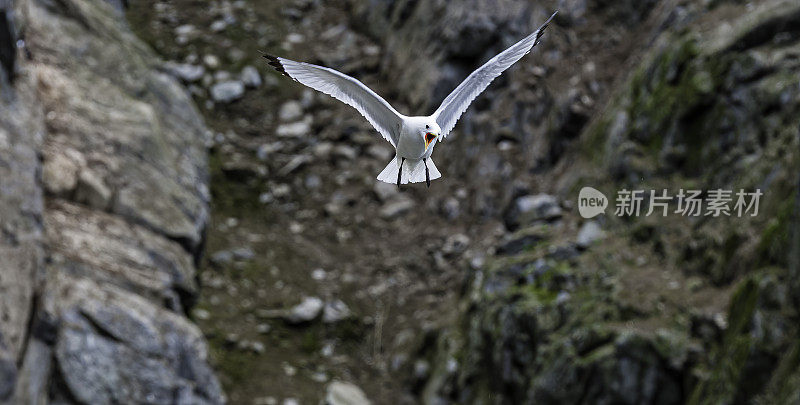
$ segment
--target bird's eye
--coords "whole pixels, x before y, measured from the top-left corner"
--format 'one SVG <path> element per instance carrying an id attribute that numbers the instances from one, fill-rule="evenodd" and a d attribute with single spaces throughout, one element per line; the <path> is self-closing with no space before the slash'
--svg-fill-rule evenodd
<path id="1" fill-rule="evenodd" d="M 430 128 L 429 125 L 426 125 L 426 129 L 429 129 Z"/>

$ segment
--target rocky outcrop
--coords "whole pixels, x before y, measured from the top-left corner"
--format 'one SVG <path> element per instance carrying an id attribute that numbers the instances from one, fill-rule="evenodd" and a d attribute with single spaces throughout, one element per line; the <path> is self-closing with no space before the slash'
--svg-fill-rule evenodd
<path id="1" fill-rule="evenodd" d="M 792 224 L 797 215 L 797 190 L 800 153 L 800 71 L 797 63 L 800 8 L 790 1 L 765 1 L 745 13 L 733 13 L 731 4 L 692 5 L 677 8 L 665 3 L 650 17 L 656 22 L 670 21 L 670 25 L 650 22 L 652 42 L 628 76 L 622 78 L 603 109 L 579 131 L 579 139 L 547 173 L 550 192 L 561 197 L 560 204 L 548 195 L 528 195 L 512 200 L 507 211 L 507 225 L 517 232 L 497 248 L 495 256 L 471 277 L 459 325 L 439 331 L 437 349 L 421 349 L 420 356 L 432 364 L 430 375 L 413 378 L 425 403 L 748 403 L 757 400 L 767 403 L 797 402 L 798 361 L 796 295 L 797 242 Z M 586 223 L 569 207 L 581 186 L 599 187 L 611 197 L 620 189 L 669 190 L 674 195 L 676 187 L 763 191 L 758 215 L 692 219 L 678 215 L 616 218 L 609 212 L 597 222 L 604 238 L 589 245 L 575 246 Z M 534 207 L 543 197 L 564 215 L 546 216 Z"/>
<path id="2" fill-rule="evenodd" d="M 41 112 L 37 109 L 35 92 L 26 77 L 19 78 L 12 87 L 11 76 L 16 67 L 13 58 L 9 58 L 8 50 L 16 48 L 10 31 L 0 32 L 0 47 L 4 50 L 0 55 L 3 59 L 0 69 L 0 180 L 0 255 L 3 259 L 0 263 L 0 402 L 11 399 L 14 394 L 14 383 L 17 379 L 17 367 L 24 353 L 29 335 L 29 324 L 34 303 L 34 290 L 37 283 L 42 280 L 44 259 L 42 246 L 43 232 L 42 227 L 43 197 L 38 180 L 40 165 L 38 154 L 43 141 L 44 129 Z M 8 30 L 11 26 L 12 9 L 0 1 L 0 30 Z"/>
<path id="3" fill-rule="evenodd" d="M 98 0 L 39 1 L 20 0 L 3 7 L 1 17 L 13 16 L 14 82 L 9 82 L 8 57 L 3 53 L 3 73 L 0 77 L 0 175 L 3 179 L 0 208 L 2 222 L 0 288 L 0 403 L 221 403 L 226 400 L 209 364 L 204 336 L 185 316 L 197 293 L 195 264 L 201 253 L 208 216 L 207 163 L 204 148 L 207 129 L 183 87 L 159 69 L 159 61 L 128 29 L 117 8 Z M 3 50 L 8 46 L 4 33 L 0 33 Z"/>

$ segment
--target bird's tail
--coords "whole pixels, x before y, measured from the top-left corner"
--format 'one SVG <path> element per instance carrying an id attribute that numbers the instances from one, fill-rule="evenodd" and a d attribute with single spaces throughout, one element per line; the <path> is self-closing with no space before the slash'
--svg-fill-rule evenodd
<path id="1" fill-rule="evenodd" d="M 427 163 L 429 179 L 432 180 L 442 177 L 431 158 L 427 158 L 423 164 L 423 160 L 416 160 L 406 159 L 402 168 L 403 171 L 400 180 L 401 184 L 424 182 L 426 181 L 426 173 L 425 166 Z M 396 184 L 398 180 L 398 176 L 401 160 L 397 155 L 388 164 L 378 176 L 377 179 L 387 183 Z"/>

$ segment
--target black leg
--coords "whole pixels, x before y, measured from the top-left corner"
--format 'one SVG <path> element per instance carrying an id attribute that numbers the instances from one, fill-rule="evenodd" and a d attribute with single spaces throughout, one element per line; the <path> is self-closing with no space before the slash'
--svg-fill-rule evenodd
<path id="1" fill-rule="evenodd" d="M 403 164 L 405 160 L 406 159 L 401 157 L 401 162 L 400 167 L 398 173 L 397 182 L 397 186 L 400 187 L 401 183 L 401 177 Z"/>
<path id="2" fill-rule="evenodd" d="M 426 184 L 429 189 L 430 186 L 430 181 L 429 172 L 426 159 L 423 159 L 423 162 L 425 166 L 426 180 Z"/>

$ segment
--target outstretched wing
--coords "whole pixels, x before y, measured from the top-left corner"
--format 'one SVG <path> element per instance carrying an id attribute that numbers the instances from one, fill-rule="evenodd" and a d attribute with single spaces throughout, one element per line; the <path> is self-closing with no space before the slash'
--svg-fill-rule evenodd
<path id="1" fill-rule="evenodd" d="M 277 71 L 311 88 L 331 96 L 353 107 L 370 122 L 373 127 L 388 141 L 396 147 L 402 120 L 401 115 L 389 104 L 382 98 L 358 80 L 332 69 L 316 65 L 294 61 L 265 54 L 264 56 Z"/>
<path id="2" fill-rule="evenodd" d="M 451 92 L 432 116 L 441 128 L 442 132 L 442 137 L 446 137 L 453 128 L 460 117 L 476 97 L 497 77 L 531 50 L 537 44 L 545 29 L 556 14 L 555 12 L 539 29 L 494 57 L 472 73 L 452 92 Z"/>

